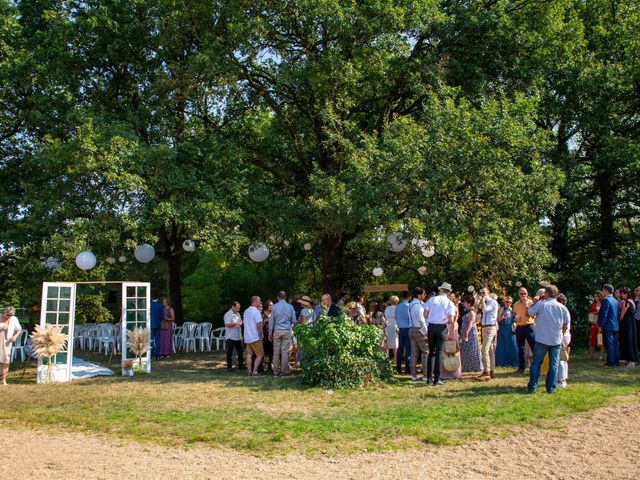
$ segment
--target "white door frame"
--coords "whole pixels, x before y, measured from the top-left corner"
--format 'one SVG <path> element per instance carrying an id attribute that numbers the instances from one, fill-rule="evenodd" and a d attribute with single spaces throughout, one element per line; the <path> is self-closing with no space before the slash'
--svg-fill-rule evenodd
<path id="1" fill-rule="evenodd" d="M 142 366 L 149 374 L 151 371 L 151 335 L 150 320 L 151 284 L 147 282 L 122 282 L 122 313 L 121 318 L 122 326 L 121 330 L 122 334 L 122 347 L 121 349 L 123 362 L 128 359 L 127 332 L 132 325 L 133 328 L 142 326 L 147 329 L 148 335 L 148 346 L 146 355 L 142 357 Z M 127 296 L 127 288 L 134 288 L 136 293 L 134 297 Z M 140 307 L 139 301 L 143 299 L 145 305 L 143 319 L 139 318 L 143 311 Z M 138 294 L 140 288 L 144 288 L 145 292 L 141 295 Z M 136 302 L 135 307 L 128 305 L 131 301 Z M 122 372 L 124 376 L 124 367 L 122 367 Z M 132 318 L 134 314 L 136 318 Z"/>

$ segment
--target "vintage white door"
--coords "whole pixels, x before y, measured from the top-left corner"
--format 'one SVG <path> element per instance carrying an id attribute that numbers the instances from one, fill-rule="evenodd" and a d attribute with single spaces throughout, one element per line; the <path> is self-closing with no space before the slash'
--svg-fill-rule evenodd
<path id="1" fill-rule="evenodd" d="M 71 371 L 72 367 L 76 293 L 76 284 L 60 282 L 43 282 L 40 325 L 42 329 L 47 325 L 59 326 L 63 334 L 68 335 L 68 340 L 64 349 L 51 359 L 51 366 L 48 358 L 39 358 L 38 363 L 38 370 L 37 383 L 45 383 L 50 380 L 54 382 L 66 382 L 72 379 Z"/>
<path id="2" fill-rule="evenodd" d="M 135 368 L 138 368 L 136 356 L 132 353 L 127 344 L 127 332 L 137 328 L 146 328 L 148 336 L 148 348 L 146 353 L 142 357 L 142 369 L 149 373 L 151 372 L 151 340 L 150 317 L 150 304 L 151 300 L 150 287 L 150 283 L 131 282 L 122 284 L 122 345 L 122 361 L 129 359 L 133 359 Z"/>

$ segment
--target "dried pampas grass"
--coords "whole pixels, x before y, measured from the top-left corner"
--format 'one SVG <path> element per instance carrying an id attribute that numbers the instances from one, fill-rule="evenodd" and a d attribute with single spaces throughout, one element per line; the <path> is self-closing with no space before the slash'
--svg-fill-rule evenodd
<path id="1" fill-rule="evenodd" d="M 51 357 L 63 350 L 67 342 L 68 336 L 62 333 L 61 327 L 47 324 L 44 329 L 40 326 L 35 326 L 35 331 L 31 334 L 31 338 L 33 347 L 33 352 L 37 358 L 47 357 Z"/>
<path id="2" fill-rule="evenodd" d="M 48 358 L 47 375 L 47 381 L 52 382 L 51 370 L 52 360 L 55 355 L 64 349 L 67 343 L 68 335 L 62 333 L 62 328 L 58 326 L 47 324 L 43 329 L 40 325 L 35 327 L 35 331 L 31 334 L 32 346 L 32 353 L 38 358 Z"/>
<path id="3" fill-rule="evenodd" d="M 149 344 L 149 329 L 137 327 L 132 330 L 127 331 L 128 342 L 127 343 L 129 348 L 134 354 L 138 359 L 138 369 L 141 370 L 142 362 L 142 356 L 147 352 Z"/>

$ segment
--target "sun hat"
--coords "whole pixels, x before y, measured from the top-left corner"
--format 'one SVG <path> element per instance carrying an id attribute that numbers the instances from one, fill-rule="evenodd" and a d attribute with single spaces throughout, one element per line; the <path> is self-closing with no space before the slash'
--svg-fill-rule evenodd
<path id="1" fill-rule="evenodd" d="M 440 290 L 445 290 L 450 292 L 452 291 L 452 287 L 449 283 L 445 282 L 439 287 L 437 288 Z"/>
<path id="2" fill-rule="evenodd" d="M 304 306 L 310 306 L 312 302 L 312 301 L 310 297 L 306 295 L 305 295 L 300 298 L 299 303 Z"/>
<path id="3" fill-rule="evenodd" d="M 452 356 L 445 356 L 445 357 L 443 361 L 443 366 L 446 371 L 450 372 L 454 372 L 459 368 L 460 364 L 459 358 L 455 355 L 450 355 Z"/>

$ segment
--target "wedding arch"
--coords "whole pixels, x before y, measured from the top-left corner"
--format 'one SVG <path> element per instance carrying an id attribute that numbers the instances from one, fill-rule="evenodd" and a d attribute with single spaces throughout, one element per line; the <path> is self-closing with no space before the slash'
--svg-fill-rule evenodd
<path id="1" fill-rule="evenodd" d="M 129 281 L 89 281 L 85 282 L 43 282 L 41 302 L 41 311 L 40 326 L 52 325 L 60 327 L 63 333 L 69 337 L 65 349 L 53 357 L 51 366 L 47 366 L 47 359 L 38 359 L 37 383 L 46 383 L 48 378 L 55 382 L 67 382 L 72 380 L 72 362 L 73 358 L 76 296 L 77 286 L 83 284 L 120 284 L 122 292 L 121 313 L 121 341 L 122 362 L 133 357 L 127 345 L 127 332 L 137 327 L 146 328 L 150 336 L 150 283 Z M 142 369 L 149 373 L 151 372 L 151 343 L 149 340 L 146 354 L 142 358 Z"/>

